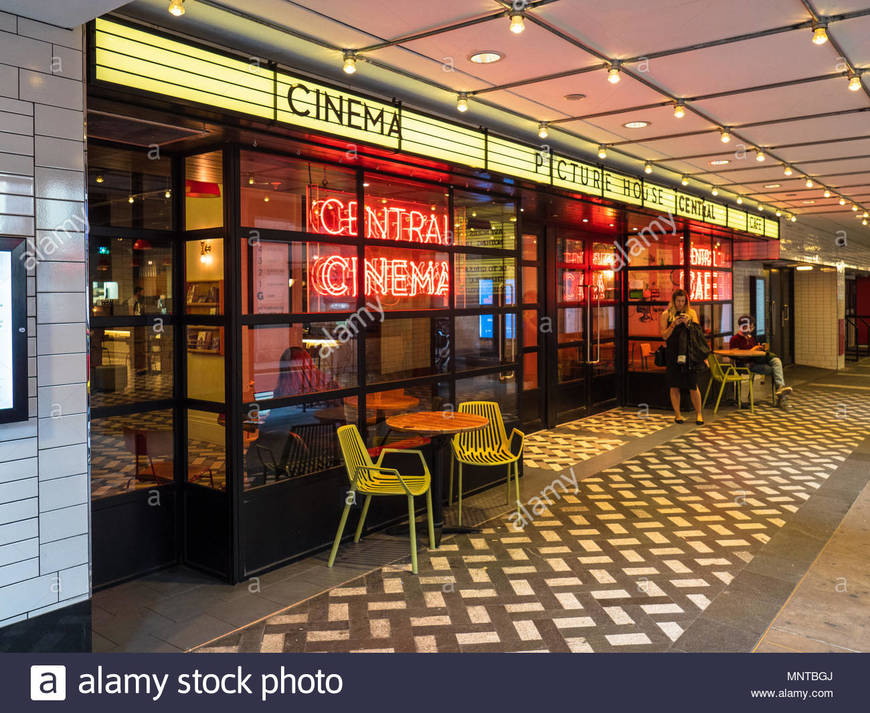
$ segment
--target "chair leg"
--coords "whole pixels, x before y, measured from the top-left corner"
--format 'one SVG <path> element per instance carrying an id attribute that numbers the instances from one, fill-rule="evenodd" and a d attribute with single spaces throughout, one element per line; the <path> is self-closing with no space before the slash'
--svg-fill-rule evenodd
<path id="1" fill-rule="evenodd" d="M 347 520 L 351 506 L 349 502 L 345 507 L 343 511 L 328 562 L 328 567 L 332 567 L 334 563 L 342 536 Z"/>
<path id="2" fill-rule="evenodd" d="M 412 564 L 412 572 L 417 575 L 418 572 L 417 552 L 416 539 L 416 526 L 413 496 L 408 495 L 409 523 L 410 541 Z"/>
<path id="3" fill-rule="evenodd" d="M 365 521 L 371 500 L 372 495 L 367 495 L 365 500 L 363 506 L 354 538 L 354 543 L 359 542 L 364 528 Z"/>
<path id="4" fill-rule="evenodd" d="M 514 464 L 514 473 L 516 493 L 518 513 L 521 507 L 520 494 L 519 484 L 518 467 L 519 461 L 517 460 Z"/>
<path id="5" fill-rule="evenodd" d="M 430 549 L 435 549 L 436 547 L 432 506 L 431 488 L 427 491 L 426 495 L 427 515 Z"/>
<path id="6" fill-rule="evenodd" d="M 453 480 L 455 459 L 451 452 L 450 463 L 449 485 L 448 488 L 448 506 L 452 505 L 453 496 L 452 498 L 453 490 Z"/>
<path id="7" fill-rule="evenodd" d="M 751 413 L 754 413 L 754 390 L 753 386 L 754 378 L 750 379 L 749 386 L 750 410 Z"/>
<path id="8" fill-rule="evenodd" d="M 506 505 L 510 505 L 511 489 L 511 478 L 512 464 L 509 463 L 507 466 L 507 480 Z"/>
<path id="9" fill-rule="evenodd" d="M 721 385 L 714 409 L 714 414 L 717 414 L 719 405 L 726 386 L 726 382 L 724 380 Z"/>
<path id="10" fill-rule="evenodd" d="M 710 380 L 709 379 L 702 403 L 702 410 L 705 406 L 714 380 L 711 374 Z"/>
<path id="11" fill-rule="evenodd" d="M 462 500 L 463 490 L 462 481 L 463 467 L 463 463 L 460 461 L 458 464 L 458 523 L 460 527 L 462 524 Z"/>

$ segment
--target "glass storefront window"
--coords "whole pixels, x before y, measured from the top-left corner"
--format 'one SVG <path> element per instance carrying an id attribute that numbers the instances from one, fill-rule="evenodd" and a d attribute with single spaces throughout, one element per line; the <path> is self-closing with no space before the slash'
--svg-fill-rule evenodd
<path id="1" fill-rule="evenodd" d="M 575 346 L 571 347 L 560 347 L 558 350 L 558 363 L 557 367 L 558 375 L 558 379 L 560 383 L 582 379 L 584 378 L 584 359 L 580 347 Z"/>
<path id="2" fill-rule="evenodd" d="M 522 343 L 524 347 L 538 346 L 538 314 L 537 310 L 523 310 L 523 341 Z"/>
<path id="3" fill-rule="evenodd" d="M 118 237 L 111 238 L 92 236 L 89 242 L 89 251 L 92 304 L 92 313 L 94 317 L 127 315 L 132 316 L 172 313 L 172 251 L 170 246 L 142 238 L 137 239 Z"/>
<path id="4" fill-rule="evenodd" d="M 241 223 L 242 227 L 351 236 L 356 236 L 356 178 L 354 172 L 343 168 L 275 155 L 244 151 L 241 155 Z"/>
<path id="5" fill-rule="evenodd" d="M 167 156 L 151 160 L 145 151 L 131 151 L 108 147 L 88 142 L 88 223 L 93 226 L 163 230 L 172 230 L 172 197 L 171 158 Z"/>
<path id="6" fill-rule="evenodd" d="M 532 233 L 522 235 L 522 260 L 538 261 L 538 238 L 537 234 Z"/>
<path id="7" fill-rule="evenodd" d="M 583 340 L 584 332 L 584 312 L 583 308 L 558 308 L 558 334 L 560 343 Z"/>
<path id="8" fill-rule="evenodd" d="M 481 248 L 492 248 L 510 250 L 516 249 L 516 206 L 514 202 L 507 199 L 462 191 L 454 191 L 454 218 L 455 240 L 457 245 Z M 524 252 L 530 248 L 524 246 Z"/>
<path id="9" fill-rule="evenodd" d="M 369 326 L 366 333 L 366 367 L 368 384 L 442 373 L 449 369 L 450 353 L 450 320 L 446 318 L 431 318 L 387 319 Z"/>
<path id="10" fill-rule="evenodd" d="M 223 314 L 224 304 L 224 279 L 223 239 L 204 239 L 185 242 L 186 256 L 185 309 L 188 314 L 197 315 L 216 315 Z"/>
<path id="11" fill-rule="evenodd" d="M 456 370 L 465 370 L 514 362 L 516 358 L 516 313 L 511 313 L 457 316 L 455 320 L 456 340 Z"/>
<path id="12" fill-rule="evenodd" d="M 719 301 L 727 301 L 732 299 L 732 272 L 725 272 L 693 269 L 690 273 L 690 298 L 692 302 Z"/>
<path id="13" fill-rule="evenodd" d="M 519 417 L 518 406 L 516 372 L 513 370 L 465 378 L 456 379 L 456 399 L 458 404 L 467 401 L 494 401 L 498 403 L 503 418 L 505 422 L 517 421 Z"/>
<path id="14" fill-rule="evenodd" d="M 185 226 L 187 230 L 194 230 L 223 227 L 223 155 L 221 151 L 212 152 L 188 157 L 185 160 Z"/>
<path id="15" fill-rule="evenodd" d="M 629 214 L 629 231 L 625 247 L 629 258 L 629 263 L 631 267 L 664 266 L 676 266 L 681 265 L 683 240 L 681 224 L 672 229 L 669 219 L 660 217 Z"/>
<path id="16" fill-rule="evenodd" d="M 681 268 L 661 270 L 631 270 L 627 272 L 628 288 L 628 301 L 644 301 L 665 302 L 669 301 L 674 290 L 680 288 L 683 272 Z"/>
<path id="17" fill-rule="evenodd" d="M 523 390 L 529 390 L 538 388 L 538 351 L 523 354 Z"/>
<path id="18" fill-rule="evenodd" d="M 484 306 L 504 306 L 516 304 L 516 261 L 511 258 L 492 257 L 457 253 L 455 257 L 456 292 L 455 303 L 457 308 L 472 308 Z"/>
<path id="19" fill-rule="evenodd" d="M 244 460 L 244 488 L 248 489 L 318 472 L 343 465 L 337 434 L 337 428 L 348 423 L 356 423 L 356 408 L 346 399 L 331 399 L 268 409 L 250 409 L 244 416 L 242 425 Z"/>
<path id="20" fill-rule="evenodd" d="M 242 335 L 243 351 L 243 392 L 245 401 L 260 401 L 357 386 L 357 334 L 360 327 L 356 323 L 340 322 L 319 322 L 302 324 L 244 326 Z"/>
<path id="21" fill-rule="evenodd" d="M 449 259 L 447 254 L 428 250 L 396 248 L 373 246 L 365 249 L 365 273 L 366 303 L 379 310 L 411 310 L 447 308 L 449 301 L 450 284 L 449 279 Z M 355 286 L 357 263 L 356 258 L 352 258 L 347 265 L 347 280 Z M 339 267 L 335 267 L 332 275 L 337 275 Z"/>
<path id="22" fill-rule="evenodd" d="M 691 243 L 690 264 L 693 266 L 708 267 L 713 267 L 713 255 L 711 247 L 711 238 L 707 235 L 692 234 L 691 239 Z"/>
<path id="23" fill-rule="evenodd" d="M 715 334 L 730 334 L 733 330 L 733 307 L 731 303 L 713 305 L 713 316 L 712 329 Z"/>
<path id="24" fill-rule="evenodd" d="M 353 246 L 315 242 L 284 242 L 264 241 L 249 245 L 247 240 L 242 240 L 242 294 L 246 314 L 278 314 L 320 312 L 349 312 L 357 309 L 356 282 L 357 249 Z M 250 289 L 247 282 L 250 273 L 252 280 Z"/>
<path id="25" fill-rule="evenodd" d="M 732 265 L 732 240 L 722 237 L 714 236 L 712 245 L 713 267 L 720 268 L 730 268 Z"/>
<path id="26" fill-rule="evenodd" d="M 187 442 L 187 466 L 186 481 L 218 490 L 226 490 L 226 414 L 192 409 L 187 412 L 188 437 Z"/>
<path id="27" fill-rule="evenodd" d="M 628 355 L 629 371 L 649 371 L 664 372 L 666 367 L 659 367 L 655 365 L 654 358 L 655 351 L 665 342 L 661 341 L 642 341 L 633 339 L 629 341 Z"/>
<path id="28" fill-rule="evenodd" d="M 225 399 L 224 343 L 224 327 L 211 325 L 187 326 L 186 336 L 187 348 L 187 394 L 188 398 L 224 403 Z"/>
<path id="29" fill-rule="evenodd" d="M 174 477 L 174 435 L 172 410 L 142 411 L 128 415 L 93 419 L 90 426 L 91 442 L 91 486 L 93 499 L 123 494 L 138 489 L 173 483 Z"/>
<path id="30" fill-rule="evenodd" d="M 160 324 L 138 326 L 94 328 L 90 332 L 91 408 L 112 406 L 143 401 L 173 398 L 173 329 Z"/>
<path id="31" fill-rule="evenodd" d="M 536 267 L 522 266 L 523 289 L 522 302 L 525 304 L 536 304 L 538 299 L 538 271 Z"/>
<path id="32" fill-rule="evenodd" d="M 628 337 L 649 337 L 660 338 L 660 315 L 667 309 L 667 305 L 632 305 L 628 307 Z"/>
<path id="33" fill-rule="evenodd" d="M 414 244 L 437 245 L 448 245 L 452 243 L 449 228 L 449 201 L 446 187 L 424 185 L 395 179 L 388 179 L 366 174 L 364 181 L 365 209 L 364 223 L 365 227 L 365 237 L 371 240 L 390 240 Z"/>
<path id="34" fill-rule="evenodd" d="M 421 411 L 437 411 L 445 409 L 449 403 L 449 385 L 445 382 L 433 382 L 435 383 L 417 384 L 402 388 L 368 393 L 366 397 L 366 420 L 367 442 L 370 446 L 369 452 L 374 459 L 382 447 L 417 449 L 428 441 L 413 434 L 391 430 L 386 423 L 386 419 L 398 413 Z M 411 467 L 419 469 L 419 461 L 415 464 L 411 462 Z M 357 399 L 348 399 L 355 405 Z M 356 418 L 357 412 L 353 411 L 352 415 Z"/>

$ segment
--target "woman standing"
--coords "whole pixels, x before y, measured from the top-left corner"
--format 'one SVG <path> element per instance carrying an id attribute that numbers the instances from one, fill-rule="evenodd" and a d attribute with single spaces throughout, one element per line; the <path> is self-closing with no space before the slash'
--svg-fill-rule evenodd
<path id="1" fill-rule="evenodd" d="M 688 294 L 682 289 L 677 289 L 673 293 L 667 310 L 660 315 L 660 327 L 662 338 L 666 340 L 666 365 L 670 399 L 675 415 L 675 423 L 685 423 L 681 413 L 681 389 L 688 390 L 696 415 L 696 424 L 703 425 L 702 403 L 698 383 L 697 365 L 692 363 L 688 354 L 688 325 L 693 322 L 699 324 L 697 313 L 689 306 Z M 681 349 L 681 332 L 686 332 Z"/>

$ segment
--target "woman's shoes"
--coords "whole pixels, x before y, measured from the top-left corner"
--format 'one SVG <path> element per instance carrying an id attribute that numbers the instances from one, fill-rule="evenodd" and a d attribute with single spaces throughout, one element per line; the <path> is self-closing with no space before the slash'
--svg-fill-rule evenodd
<path id="1" fill-rule="evenodd" d="M 675 417 L 674 419 L 675 423 L 679 424 L 683 424 L 685 421 L 685 419 L 681 417 Z"/>
<path id="2" fill-rule="evenodd" d="M 698 425 L 702 425 L 704 424 L 704 420 L 701 416 L 701 418 L 696 418 L 696 424 Z"/>

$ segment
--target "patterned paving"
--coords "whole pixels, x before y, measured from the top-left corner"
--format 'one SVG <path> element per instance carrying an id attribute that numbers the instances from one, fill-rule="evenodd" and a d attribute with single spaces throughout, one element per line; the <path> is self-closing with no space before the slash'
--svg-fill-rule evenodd
<path id="1" fill-rule="evenodd" d="M 567 488 L 555 486 L 548 495 L 523 493 L 530 522 L 518 528 L 516 515 L 498 518 L 479 534 L 458 536 L 420 557 L 420 576 L 410 575 L 408 564 L 379 569 L 203 647 L 197 651 L 438 651 L 666 651 L 775 533 L 850 454 L 870 429 L 870 402 L 860 394 L 796 391 L 790 412 L 758 409 L 754 415 L 741 411 L 689 432 Z"/>

